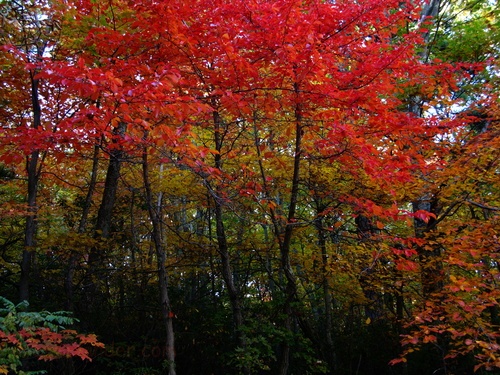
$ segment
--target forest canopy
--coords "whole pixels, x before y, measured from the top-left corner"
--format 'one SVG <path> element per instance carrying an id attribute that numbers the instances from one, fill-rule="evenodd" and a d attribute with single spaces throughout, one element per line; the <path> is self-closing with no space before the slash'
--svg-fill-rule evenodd
<path id="1" fill-rule="evenodd" d="M 0 302 L 0 375 L 42 370 L 52 374 L 402 374 L 500 374 L 500 113 L 498 96 L 500 43 L 499 7 L 497 0 L 345 0 L 331 1 L 309 0 L 0 0 Z"/>

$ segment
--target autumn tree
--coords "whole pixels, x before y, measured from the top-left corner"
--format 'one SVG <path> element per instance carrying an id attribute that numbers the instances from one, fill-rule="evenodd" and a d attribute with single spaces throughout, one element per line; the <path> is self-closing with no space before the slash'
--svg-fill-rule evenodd
<path id="1" fill-rule="evenodd" d="M 19 287 L 19 296 L 21 300 L 28 300 L 30 277 L 36 241 L 37 211 L 37 197 L 45 150 L 49 142 L 44 140 L 42 134 L 48 137 L 57 125 L 48 125 L 55 120 L 53 111 L 42 111 L 44 95 L 51 96 L 52 87 L 43 86 L 38 76 L 45 63 L 50 49 L 54 46 L 59 34 L 56 15 L 48 2 L 31 2 L 25 3 L 16 1 L 8 2 L 4 1 L 0 4 L 2 12 L 2 43 L 4 53 L 3 74 L 12 76 L 14 80 L 5 77 L 3 91 L 13 93 L 5 95 L 6 103 L 16 104 L 8 107 L 4 103 L 5 138 L 4 147 L 20 147 L 23 151 L 26 159 L 25 173 L 27 180 L 26 200 L 27 210 Z M 12 149 L 7 149 L 6 161 L 9 165 L 15 158 L 12 154 Z M 27 137 L 34 141 L 29 144 L 20 144 L 20 137 Z M 54 103 L 50 97 L 45 103 Z M 24 77 L 17 81 L 16 77 Z"/>
<path id="2" fill-rule="evenodd" d="M 9 206 L 23 186 L 10 171 L 18 173 L 21 157 L 38 155 L 40 176 L 44 189 L 35 191 L 44 203 L 39 209 L 38 250 L 46 266 L 43 289 L 57 295 L 56 287 L 67 294 L 62 300 L 75 309 L 85 326 L 100 328 L 110 341 L 147 342 L 160 337 L 169 372 L 279 373 L 323 373 L 384 372 L 389 359 L 398 355 L 398 335 L 403 334 L 408 373 L 420 371 L 414 348 L 426 343 L 438 347 L 438 361 L 466 353 L 476 353 L 478 369 L 495 367 L 498 314 L 496 242 L 497 219 L 497 106 L 495 100 L 495 38 L 482 32 L 497 19 L 486 1 L 478 14 L 468 1 L 454 6 L 438 2 L 388 1 L 329 2 L 313 1 L 170 2 L 113 0 L 65 2 L 61 10 L 60 48 L 49 47 L 38 65 L 16 58 L 27 54 L 9 45 L 1 62 L 14 75 L 2 74 L 6 96 L 0 108 L 5 123 L 2 156 Z M 51 100 L 39 136 L 33 131 L 29 80 L 22 80 L 25 68 L 34 69 L 33 79 L 46 83 L 42 102 Z M 474 49 L 459 56 L 458 39 L 478 34 L 485 38 L 487 51 Z M 4 226 L 1 233 L 9 253 L 18 250 L 19 240 Z M 15 131 L 18 117 L 33 136 L 27 140 Z M 380 352 L 380 331 L 391 350 Z M 58 8 L 55 2 L 41 12 L 45 15 Z M 444 11 L 465 16 L 445 18 Z M 150 361 L 137 353 L 136 363 Z"/>
<path id="3" fill-rule="evenodd" d="M 465 247 L 478 250 L 482 255 L 489 259 L 489 251 L 477 243 L 473 244 L 465 239 L 473 232 L 478 242 L 488 242 L 488 229 L 492 223 L 476 223 L 477 194 L 481 195 L 493 185 L 480 183 L 488 167 L 477 169 L 477 163 L 490 153 L 481 154 L 474 148 L 477 141 L 488 150 L 490 142 L 496 143 L 495 127 L 496 119 L 496 94 L 491 86 L 497 66 L 493 56 L 498 49 L 498 35 L 493 25 L 498 22 L 498 15 L 488 2 L 458 2 L 453 4 L 441 3 L 429 25 L 425 59 L 430 62 L 434 59 L 452 62 L 454 66 L 460 66 L 464 73 L 446 97 L 431 96 L 421 101 L 421 115 L 427 115 L 432 111 L 442 119 L 462 119 L 464 125 L 436 139 L 436 150 L 434 162 L 442 163 L 442 167 L 427 175 L 422 185 L 422 194 L 427 200 L 427 207 L 421 207 L 435 215 L 426 222 L 416 219 L 416 234 L 423 239 L 421 253 L 423 305 L 415 313 L 411 334 L 405 336 L 404 343 L 413 349 L 412 344 L 432 343 L 442 360 L 443 371 L 450 371 L 462 361 L 476 357 L 474 371 L 485 365 L 491 371 L 497 364 L 495 324 L 495 312 L 498 299 L 494 296 L 486 302 L 479 298 L 477 307 L 470 299 L 456 292 L 464 288 L 471 292 L 467 285 L 489 295 L 489 287 L 473 277 L 475 271 L 489 279 L 491 271 L 480 272 L 483 266 L 464 254 L 464 248 L 458 238 L 463 234 Z M 454 304 L 458 306 L 466 305 L 468 319 L 457 318 L 462 315 L 450 307 Z M 481 237 L 474 228 L 483 227 L 486 237 Z M 464 44 L 464 40 L 469 40 L 467 50 L 457 46 Z M 488 194 L 496 202 L 496 193 L 490 190 Z M 461 105 L 450 105 L 457 100 Z M 491 129 L 489 136 L 482 134 Z M 467 338 L 470 333 L 475 340 Z M 492 344 L 485 345 L 482 339 Z M 484 335 L 478 334 L 478 328 Z M 481 144 L 483 138 L 488 140 Z M 495 209 L 495 203 L 490 208 Z"/>

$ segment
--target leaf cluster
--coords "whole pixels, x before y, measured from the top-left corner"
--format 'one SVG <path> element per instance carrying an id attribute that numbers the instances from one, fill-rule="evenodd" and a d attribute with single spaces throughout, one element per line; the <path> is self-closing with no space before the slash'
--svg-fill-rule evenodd
<path id="1" fill-rule="evenodd" d="M 98 341 L 95 335 L 80 335 L 75 331 L 66 329 L 66 327 L 73 324 L 77 321 L 70 313 L 62 311 L 54 312 L 43 311 L 39 312 L 32 312 L 26 311 L 29 305 L 26 300 L 16 305 L 7 299 L 0 296 L 0 300 L 3 306 L 0 310 L 0 373 L 6 374 L 11 372 L 22 375 L 32 375 L 44 373 L 44 371 L 23 371 L 23 359 L 34 358 L 46 361 L 66 357 L 78 357 L 84 360 L 91 360 L 86 349 L 82 345 L 88 344 L 92 346 L 103 347 L 103 344 Z"/>

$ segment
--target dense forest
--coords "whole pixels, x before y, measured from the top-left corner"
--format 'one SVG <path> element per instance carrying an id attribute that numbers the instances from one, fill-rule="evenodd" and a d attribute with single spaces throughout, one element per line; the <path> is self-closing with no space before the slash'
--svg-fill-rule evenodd
<path id="1" fill-rule="evenodd" d="M 500 374 L 500 63 L 500 6 L 493 0 L 0 0 L 0 374 L 32 374 L 193 375 L 226 374 L 447 375 Z"/>

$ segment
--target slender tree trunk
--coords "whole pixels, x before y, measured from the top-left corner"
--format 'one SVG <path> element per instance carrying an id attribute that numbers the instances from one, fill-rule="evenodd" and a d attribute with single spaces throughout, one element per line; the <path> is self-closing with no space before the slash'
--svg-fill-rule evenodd
<path id="1" fill-rule="evenodd" d="M 297 298 L 297 282 L 291 265 L 290 254 L 292 236 L 299 190 L 299 181 L 302 152 L 302 134 L 304 129 L 302 123 L 302 117 L 300 105 L 297 101 L 295 109 L 295 141 L 294 158 L 292 176 L 292 184 L 288 209 L 287 221 L 283 227 L 275 208 L 270 207 L 270 216 L 273 226 L 274 234 L 278 242 L 280 251 L 280 271 L 284 273 L 286 285 L 284 289 L 285 295 L 285 301 L 283 307 L 284 320 L 283 323 L 283 328 L 291 333 L 294 320 L 292 304 Z M 254 118 L 254 140 L 259 163 L 259 169 L 264 190 L 268 199 L 271 199 L 270 192 L 267 182 L 265 170 L 262 161 L 258 131 L 256 124 L 257 120 Z M 280 349 L 278 367 L 278 375 L 287 375 L 290 362 L 290 343 L 285 339 L 280 345 Z M 300 320 L 301 328 L 305 331 L 304 333 L 312 338 L 310 328 L 305 320 Z M 298 94 L 298 85 L 296 84 L 294 88 L 297 96 Z"/>
<path id="2" fill-rule="evenodd" d="M 302 115 L 300 105 L 297 101 L 295 112 L 295 140 L 294 159 L 292 175 L 292 184 L 288 211 L 287 220 L 282 238 L 280 242 L 281 266 L 286 279 L 285 296 L 283 311 L 285 317 L 284 324 L 284 329 L 292 332 L 293 316 L 292 302 L 297 299 L 297 282 L 291 264 L 290 253 L 292 236 L 294 228 L 293 226 L 296 219 L 296 210 L 299 192 L 299 182 L 302 153 L 302 137 L 304 129 L 302 123 Z M 281 346 L 281 356 L 279 366 L 279 375 L 287 375 L 289 366 L 290 354 L 290 342 L 284 341 Z M 297 96 L 298 94 L 298 83 L 294 88 Z M 281 234 L 277 232 L 278 238 L 281 238 Z"/>
<path id="3" fill-rule="evenodd" d="M 29 285 L 32 260 L 34 253 L 35 242 L 37 227 L 37 211 L 36 202 L 38 187 L 39 176 L 37 170 L 39 155 L 39 151 L 34 151 L 27 160 L 28 182 L 28 196 L 27 200 L 28 210 L 28 215 L 26 219 L 25 234 L 25 239 L 21 265 L 21 273 L 19 287 L 19 292 L 20 300 L 29 300 Z"/>
<path id="4" fill-rule="evenodd" d="M 99 146 L 97 143 L 94 147 L 92 169 L 88 188 L 78 228 L 78 234 L 84 234 L 87 228 L 88 218 L 92 204 L 92 199 L 97 182 L 97 177 L 99 162 L 98 158 L 99 154 Z M 72 251 L 66 271 L 65 278 L 66 306 L 66 310 L 70 311 L 74 311 L 74 303 L 73 282 L 78 258 L 78 254 Z"/>
<path id="5" fill-rule="evenodd" d="M 326 344 L 325 355 L 327 361 L 331 372 L 333 372 L 335 368 L 335 363 L 334 348 L 332 330 L 332 297 L 328 280 L 328 254 L 326 244 L 326 235 L 323 225 L 323 217 L 318 215 L 315 224 L 318 235 L 318 243 L 321 251 L 322 267 L 322 278 L 323 300 L 325 312 L 325 319 L 324 336 Z M 322 212 L 325 208 L 318 207 L 318 214 Z"/>
<path id="6" fill-rule="evenodd" d="M 257 125 L 258 120 L 256 112 L 254 114 L 253 125 L 253 130 L 254 144 L 257 156 L 259 171 L 264 193 L 267 199 L 272 199 L 267 181 L 266 174 L 262 161 L 261 148 L 261 142 Z M 273 266 L 272 257 L 269 250 L 273 247 L 269 239 L 269 224 L 262 224 L 262 228 L 264 233 L 264 242 L 271 245 L 266 253 L 266 267 L 269 278 L 269 287 L 270 295 L 274 296 L 276 292 L 276 285 L 273 273 Z M 271 229 L 275 236 L 280 232 L 279 226 L 274 208 L 270 207 L 270 215 L 272 223 L 273 224 Z"/>
<path id="7" fill-rule="evenodd" d="M 78 229 L 78 233 L 83 233 L 86 231 L 88 220 L 88 218 L 92 204 L 92 199 L 95 189 L 97 182 L 97 178 L 99 163 L 99 154 L 100 144 L 95 144 L 94 148 L 92 160 L 93 161 L 91 174 L 88 188 L 86 196 Z"/>
<path id="8" fill-rule="evenodd" d="M 168 375 L 176 375 L 175 364 L 175 345 L 173 323 L 173 319 L 174 315 L 172 310 L 168 292 L 168 276 L 166 268 L 166 251 L 163 240 L 161 218 L 162 199 L 160 194 L 158 199 L 158 203 L 155 209 L 153 202 L 153 197 L 149 175 L 149 167 L 147 149 L 145 146 L 143 153 L 143 179 L 145 191 L 146 204 L 152 225 L 152 231 L 153 241 L 157 258 L 161 308 L 166 332 L 166 349 L 167 367 Z"/>
<path id="9" fill-rule="evenodd" d="M 239 296 L 239 292 L 234 281 L 234 277 L 230 260 L 230 256 L 225 231 L 225 227 L 223 221 L 223 210 L 220 202 L 217 202 L 217 198 L 214 198 L 214 209 L 216 224 L 216 231 L 218 251 L 221 258 L 223 278 L 227 288 L 230 301 L 232 308 L 234 327 L 239 347 L 245 347 L 245 341 L 243 333 L 240 331 L 243 324 L 243 318 L 240 298 Z"/>
<path id="10" fill-rule="evenodd" d="M 29 300 L 29 289 L 31 268 L 34 255 L 34 251 L 36 238 L 37 224 L 37 198 L 40 174 L 40 167 L 39 163 L 40 155 L 40 150 L 35 150 L 27 157 L 26 166 L 28 185 L 27 203 L 28 209 L 28 215 L 26 219 L 24 248 L 23 251 L 21 265 L 21 273 L 19 285 L 19 296 L 21 301 L 25 300 Z M 31 89 L 31 98 L 33 114 L 33 120 L 32 129 L 38 129 L 41 125 L 41 108 L 39 94 L 39 79 L 35 78 L 37 71 L 30 71 Z M 41 58 L 44 50 L 38 49 L 37 57 Z"/>
<path id="11" fill-rule="evenodd" d="M 216 228 L 217 246 L 219 254 L 221 258 L 222 270 L 222 275 L 227 288 L 232 310 L 233 322 L 237 345 L 242 348 L 246 348 L 246 338 L 242 331 L 243 321 L 242 305 L 240 295 L 234 279 L 234 275 L 231 264 L 231 260 L 223 218 L 223 204 L 220 193 L 216 188 L 212 198 L 214 205 L 214 209 Z M 222 170 L 222 159 L 221 154 L 223 143 L 222 130 L 222 120 L 218 112 L 214 110 L 213 114 L 214 126 L 214 135 L 215 147 L 218 152 L 214 155 L 214 164 L 217 169 Z M 245 366 L 243 369 L 244 373 L 248 373 L 248 370 Z"/>
<path id="12" fill-rule="evenodd" d="M 37 65 L 41 64 L 47 43 L 44 39 L 48 36 L 42 31 L 43 26 L 40 21 L 40 15 L 37 9 L 23 5 L 23 2 L 14 3 L 4 2 L 7 11 L 4 15 L 16 24 L 17 32 L 9 44 L 15 45 L 22 49 L 26 57 L 25 63 L 32 63 L 36 67 L 28 71 L 29 77 L 32 118 L 31 128 L 36 130 L 42 126 L 42 112 L 40 98 L 40 80 L 36 77 L 40 69 Z M 21 301 L 30 299 L 30 284 L 34 263 L 37 229 L 37 199 L 41 169 L 43 163 L 42 152 L 38 149 L 33 149 L 26 159 L 27 189 L 26 201 L 28 210 L 24 231 L 24 247 L 21 262 L 21 273 L 19 283 L 19 297 Z"/>

